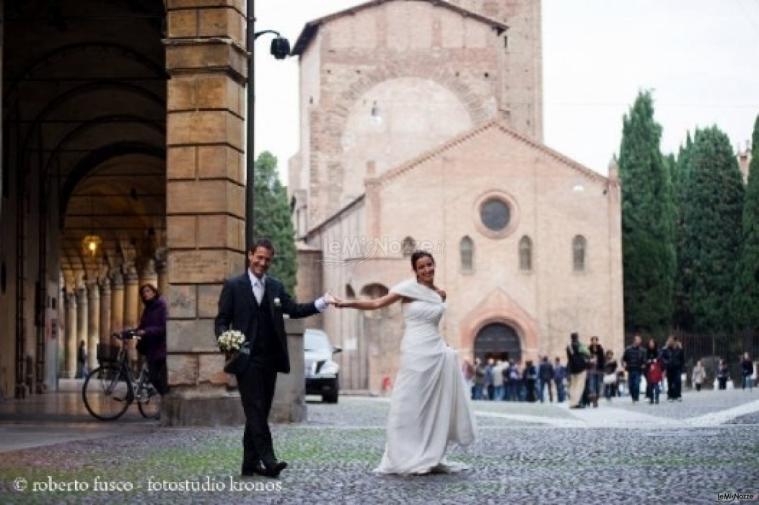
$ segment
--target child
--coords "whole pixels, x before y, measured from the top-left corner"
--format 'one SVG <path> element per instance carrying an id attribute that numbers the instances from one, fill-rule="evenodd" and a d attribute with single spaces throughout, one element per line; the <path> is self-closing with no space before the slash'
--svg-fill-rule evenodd
<path id="1" fill-rule="evenodd" d="M 727 390 L 727 383 L 729 379 L 729 369 L 726 363 L 723 359 L 720 359 L 717 374 L 717 379 L 719 386 L 719 390 Z"/>
<path id="2" fill-rule="evenodd" d="M 659 358 L 650 361 L 649 367 L 647 373 L 646 379 L 651 388 L 651 395 L 649 398 L 649 404 L 659 403 L 660 385 L 662 378 L 662 368 Z"/>

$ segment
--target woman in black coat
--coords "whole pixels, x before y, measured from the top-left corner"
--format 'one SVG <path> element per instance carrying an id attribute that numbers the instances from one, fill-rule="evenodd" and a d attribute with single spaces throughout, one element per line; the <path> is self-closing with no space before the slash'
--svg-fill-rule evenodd
<path id="1" fill-rule="evenodd" d="M 753 386 L 753 382 L 754 366 L 751 360 L 748 352 L 745 352 L 741 361 L 742 379 L 742 390 L 747 388 L 751 391 Z"/>
<path id="2" fill-rule="evenodd" d="M 138 345 L 138 351 L 146 356 L 150 381 L 161 395 L 167 394 L 168 390 L 166 359 L 166 339 L 167 305 L 156 288 L 151 284 L 146 284 L 140 287 L 140 295 L 144 305 L 144 310 L 141 317 L 139 325 L 136 329 L 136 334 L 141 337 L 141 341 Z"/>
<path id="3" fill-rule="evenodd" d="M 528 360 L 525 365 L 523 373 L 523 379 L 526 386 L 526 400 L 529 402 L 536 402 L 536 384 L 538 375 L 537 370 L 532 361 Z"/>

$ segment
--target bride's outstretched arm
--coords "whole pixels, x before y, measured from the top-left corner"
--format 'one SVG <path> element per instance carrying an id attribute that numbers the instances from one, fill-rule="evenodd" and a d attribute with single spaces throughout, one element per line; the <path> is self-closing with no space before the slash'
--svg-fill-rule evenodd
<path id="1" fill-rule="evenodd" d="M 395 293 L 389 293 L 381 297 L 370 300 L 358 300 L 348 301 L 338 300 L 335 306 L 342 308 L 353 308 L 361 310 L 376 310 L 385 307 L 402 299 L 402 295 Z"/>

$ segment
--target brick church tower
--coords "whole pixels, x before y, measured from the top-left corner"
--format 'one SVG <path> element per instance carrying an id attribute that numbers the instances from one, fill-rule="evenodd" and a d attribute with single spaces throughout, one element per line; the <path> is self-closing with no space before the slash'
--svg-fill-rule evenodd
<path id="1" fill-rule="evenodd" d="M 541 0 L 448 0 L 453 4 L 498 20 L 509 26 L 504 43 L 508 47 L 501 67 L 505 77 L 501 80 L 502 106 L 513 116 L 512 124 L 516 129 L 530 134 L 536 141 L 543 142 L 542 101 L 542 71 Z"/>
<path id="2" fill-rule="evenodd" d="M 297 235 L 303 236 L 364 193 L 366 176 L 377 176 L 421 154 L 478 125 L 497 119 L 529 138 L 542 142 L 542 75 L 540 0 L 375 0 L 307 23 L 293 50 L 300 58 L 301 86 L 300 152 L 290 160 L 289 190 L 295 203 L 294 214 Z"/>

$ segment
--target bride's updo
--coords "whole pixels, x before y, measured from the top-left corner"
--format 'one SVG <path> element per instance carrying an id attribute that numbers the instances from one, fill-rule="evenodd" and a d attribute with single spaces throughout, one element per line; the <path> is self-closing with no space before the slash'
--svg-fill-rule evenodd
<path id="1" fill-rule="evenodd" d="M 412 269 L 416 272 L 416 265 L 418 260 L 424 257 L 429 257 L 432 261 L 434 265 L 435 261 L 434 258 L 430 252 L 422 250 L 417 250 L 412 253 L 411 257 L 411 261 Z"/>

